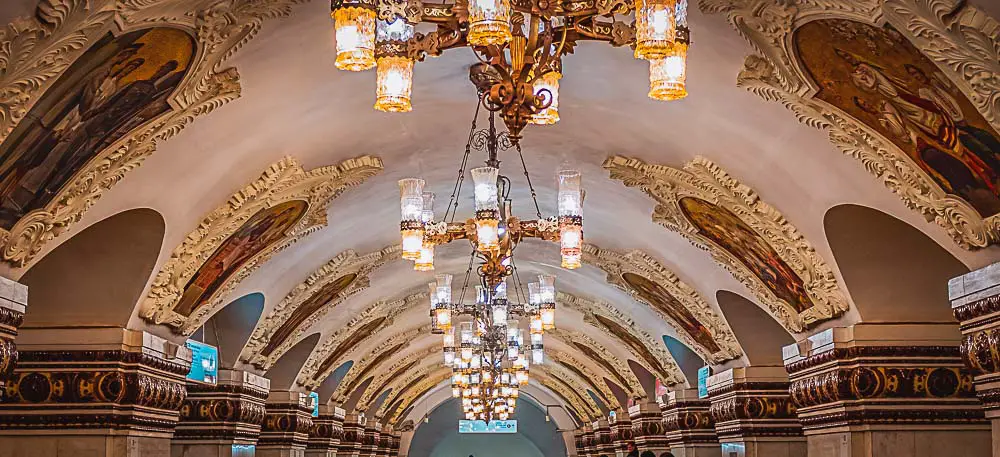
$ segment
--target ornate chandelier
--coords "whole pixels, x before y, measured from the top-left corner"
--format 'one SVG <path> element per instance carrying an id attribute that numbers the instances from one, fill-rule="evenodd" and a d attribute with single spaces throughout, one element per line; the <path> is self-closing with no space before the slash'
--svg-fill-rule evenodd
<path id="1" fill-rule="evenodd" d="M 497 418 L 504 420 L 513 412 L 519 387 L 527 383 L 529 365 L 543 363 L 543 333 L 555 327 L 555 276 L 541 275 L 525 288 L 518 275 L 513 252 L 524 238 L 537 238 L 560 243 L 562 267 L 572 269 L 579 268 L 583 239 L 581 174 L 575 170 L 558 171 L 558 217 L 542 218 L 533 187 L 519 146 L 511 142 L 507 133 L 497 133 L 495 126 L 496 111 L 490 111 L 488 129 L 477 130 L 475 117 L 451 197 L 442 221 L 436 221 L 433 209 L 434 194 L 423 191 L 424 180 L 413 178 L 400 180 L 402 256 L 414 262 L 417 271 L 432 271 L 435 246 L 459 240 L 469 241 L 472 249 L 461 292 L 453 299 L 452 275 L 440 273 L 430 285 L 430 311 L 433 333 L 443 334 L 444 363 L 453 369 L 452 395 L 461 398 L 466 418 L 488 421 Z M 537 220 L 522 220 L 512 215 L 511 180 L 499 173 L 498 151 L 515 148 L 518 152 L 535 207 Z M 470 170 L 474 185 L 475 216 L 463 222 L 454 222 L 469 156 L 473 149 L 487 151 L 486 166 Z M 474 285 L 475 298 L 468 303 L 465 299 L 474 267 L 479 284 Z M 528 325 L 526 331 L 520 327 L 523 321 Z"/>
<path id="2" fill-rule="evenodd" d="M 603 41 L 615 47 L 630 46 L 636 58 L 649 61 L 650 97 L 657 100 L 676 100 L 686 96 L 686 61 L 690 37 L 687 21 L 687 0 L 457 0 L 445 3 L 423 2 L 419 0 L 333 0 L 331 7 L 336 29 L 337 52 L 336 67 L 343 70 L 360 72 L 377 66 L 376 109 L 389 112 L 411 111 L 411 93 L 414 63 L 452 48 L 470 47 L 483 64 L 475 69 L 473 76 L 486 107 L 501 114 L 512 142 L 517 143 L 526 124 L 552 124 L 558 121 L 559 81 L 562 77 L 562 56 L 573 52 L 577 43 L 582 40 Z M 435 29 L 426 33 L 415 32 L 415 25 L 431 25 Z M 620 20 L 627 15 L 634 16 L 634 22 Z"/>

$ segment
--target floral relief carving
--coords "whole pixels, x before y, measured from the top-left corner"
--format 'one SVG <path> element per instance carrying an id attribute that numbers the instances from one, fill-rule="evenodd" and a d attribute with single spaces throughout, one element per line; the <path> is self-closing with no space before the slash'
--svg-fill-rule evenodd
<path id="1" fill-rule="evenodd" d="M 386 264 L 399 259 L 400 249 L 398 245 L 393 245 L 361 256 L 353 250 L 347 250 L 339 254 L 311 274 L 308 278 L 291 290 L 277 306 L 257 325 L 242 352 L 240 358 L 256 364 L 269 365 L 279 358 L 304 336 L 305 332 L 352 296 L 370 287 L 370 275 Z M 274 346 L 279 341 L 271 341 L 277 337 L 283 337 L 275 334 L 280 330 L 288 334 L 289 319 L 297 317 L 300 322 L 294 328 L 274 349 L 265 354 L 263 349 Z M 299 309 L 305 305 L 321 305 L 315 311 Z M 337 284 L 344 278 L 349 278 L 346 285 Z M 303 311 L 311 311 L 304 318 L 298 314 Z"/>
<path id="2" fill-rule="evenodd" d="M 430 332 L 432 326 L 428 323 L 393 334 L 377 349 L 366 354 L 359 362 L 355 363 L 338 385 L 332 396 L 332 401 L 337 404 L 342 404 L 347 401 L 352 388 L 366 376 L 395 354 L 385 352 L 392 350 L 403 350 L 415 339 Z M 313 378 L 300 377 L 299 383 L 314 390 L 329 375 L 321 372 L 320 375 Z"/>
<path id="3" fill-rule="evenodd" d="M 406 355 L 392 364 L 386 369 L 380 371 L 358 402 L 358 409 L 363 410 L 367 410 L 371 405 L 384 390 L 378 390 L 382 386 L 391 387 L 390 382 L 397 376 L 401 375 L 400 370 L 406 369 L 406 372 L 416 368 L 422 362 L 437 365 L 442 365 L 439 355 L 442 351 L 439 346 L 432 346 L 432 347 L 412 352 Z"/>
<path id="4" fill-rule="evenodd" d="M 623 388 L 634 397 L 644 397 L 645 393 L 636 376 L 623 360 L 611 352 L 603 345 L 585 333 L 563 327 L 556 327 L 545 334 L 558 339 L 571 349 L 579 349 L 572 344 L 576 342 L 591 350 L 594 354 L 583 354 L 598 366 L 611 365 L 605 370 L 617 375 L 612 378 L 624 380 Z M 656 373 L 651 367 L 647 366 L 644 361 L 636 360 L 652 373 Z M 600 360 L 593 359 L 598 356 Z M 635 356 L 638 360 L 641 357 Z"/>
<path id="5" fill-rule="evenodd" d="M 614 179 L 621 180 L 626 186 L 639 188 L 657 202 L 652 217 L 653 221 L 684 236 L 696 246 L 709 252 L 716 261 L 747 287 L 781 324 L 791 332 L 800 332 L 818 322 L 838 316 L 849 309 L 849 302 L 840 288 L 832 270 L 807 239 L 774 208 L 759 198 L 755 191 L 741 183 L 709 160 L 699 156 L 680 169 L 645 163 L 636 159 L 616 156 L 608 159 L 604 165 Z M 728 242 L 720 242 L 719 234 L 705 231 L 704 227 L 715 228 L 719 219 L 730 225 Z"/>
<path id="6" fill-rule="evenodd" d="M 299 382 L 305 385 L 321 382 L 341 363 L 350 359 L 350 355 L 380 334 L 382 330 L 390 328 L 396 317 L 414 306 L 427 303 L 427 292 L 423 291 L 410 294 L 403 298 L 389 301 L 381 300 L 368 307 L 332 334 L 324 339 L 310 355 L 299 374 Z M 274 363 L 275 359 L 269 361 L 265 368 Z M 331 356 L 337 356 L 335 360 L 330 360 Z M 363 331 L 363 336 L 358 332 Z"/>
<path id="7" fill-rule="evenodd" d="M 972 250 L 1000 242 L 1000 214 L 983 214 L 965 199 L 950 193 L 896 143 L 857 118 L 817 97 L 819 89 L 804 69 L 793 43 L 794 33 L 801 27 L 814 20 L 845 19 L 879 27 L 889 25 L 936 66 L 944 78 L 966 97 L 978 113 L 996 130 L 1000 130 L 1000 23 L 967 2 L 955 0 L 905 0 L 865 1 L 831 0 L 800 2 L 793 5 L 777 0 L 701 0 L 702 10 L 708 13 L 724 13 L 735 28 L 752 44 L 758 54 L 748 56 L 736 83 L 766 100 L 779 102 L 791 111 L 801 123 L 827 131 L 831 142 L 844 153 L 856 159 L 909 207 L 945 229 L 961 248 Z M 767 29 L 755 25 L 767 21 L 763 12 L 775 9 L 783 11 L 793 26 Z"/>
<path id="8" fill-rule="evenodd" d="M 622 253 L 588 244 L 583 249 L 583 259 L 586 263 L 597 267 L 606 272 L 609 283 L 629 294 L 636 300 L 646 305 L 675 329 L 678 337 L 709 363 L 718 363 L 740 357 L 742 351 L 736 338 L 728 324 L 718 311 L 713 310 L 706 300 L 692 287 L 680 280 L 678 276 L 644 252 L 636 250 Z M 638 290 L 624 278 L 645 278 L 663 292 L 649 295 L 645 290 Z M 712 341 L 699 342 L 695 338 L 705 341 L 704 335 Z"/>
<path id="9" fill-rule="evenodd" d="M 285 158 L 273 164 L 258 178 L 236 193 L 224 203 L 208 214 L 174 251 L 156 275 L 148 294 L 141 303 L 141 316 L 154 323 L 168 325 L 183 335 L 190 335 L 224 304 L 225 298 L 232 289 L 276 253 L 326 225 L 327 209 L 331 201 L 347 189 L 358 185 L 382 170 L 382 163 L 377 157 L 361 156 L 333 165 L 306 171 L 292 158 Z M 304 213 L 279 240 L 260 251 L 237 268 L 208 299 L 203 305 L 197 307 L 187 316 L 175 312 L 190 279 L 201 269 L 208 258 L 249 220 L 261 211 L 294 201 L 306 202 Z"/>
<path id="10" fill-rule="evenodd" d="M 574 376 L 584 384 L 593 388 L 603 399 L 607 401 L 606 405 L 611 409 L 615 409 L 616 398 L 611 390 L 603 380 L 608 374 L 599 375 L 591 370 L 589 366 L 578 360 L 570 354 L 559 351 L 551 350 L 545 350 L 546 364 L 553 366 L 558 366 L 565 374 Z"/>
<path id="11" fill-rule="evenodd" d="M 289 14 L 292 6 L 302 0 L 196 0 L 184 3 L 161 0 L 41 0 L 33 16 L 16 19 L 0 31 L 0 140 L 1 144 L 52 84 L 95 42 L 109 33 L 117 34 L 138 28 L 163 26 L 179 28 L 191 33 L 196 43 L 196 58 L 180 85 L 168 100 L 171 108 L 119 138 L 75 171 L 69 181 L 41 208 L 28 212 L 8 229 L 0 229 L 0 259 L 20 268 L 32 261 L 46 243 L 65 232 L 104 194 L 155 150 L 158 143 L 175 135 L 196 118 L 209 113 L 241 95 L 237 69 L 223 65 L 238 49 L 256 35 L 264 21 Z"/>
<path id="12" fill-rule="evenodd" d="M 542 365 L 531 368 L 531 377 L 540 385 L 557 393 L 563 400 L 567 402 L 579 413 L 585 413 L 585 417 L 581 417 L 581 419 L 588 420 L 593 420 L 604 416 L 591 397 L 585 393 L 585 388 L 579 385 L 570 378 L 562 378 L 557 375 L 558 370 L 546 365 Z"/>
<path id="13" fill-rule="evenodd" d="M 388 422 L 393 424 L 404 417 L 398 417 L 434 387 L 449 379 L 452 374 L 449 368 L 439 365 L 427 367 L 414 375 L 405 378 L 403 382 L 396 383 L 393 393 L 380 407 L 375 413 L 376 417 L 385 418 L 389 413 Z M 395 411 L 388 411 L 389 407 L 396 403 L 400 404 Z"/>
<path id="14" fill-rule="evenodd" d="M 633 353 L 637 361 L 667 385 L 684 384 L 685 380 L 683 373 L 671 354 L 667 351 L 664 345 L 658 344 L 655 338 L 645 330 L 641 328 L 629 317 L 610 304 L 591 300 L 576 296 L 563 292 L 559 292 L 557 298 L 558 304 L 584 314 L 584 321 L 620 342 Z"/>

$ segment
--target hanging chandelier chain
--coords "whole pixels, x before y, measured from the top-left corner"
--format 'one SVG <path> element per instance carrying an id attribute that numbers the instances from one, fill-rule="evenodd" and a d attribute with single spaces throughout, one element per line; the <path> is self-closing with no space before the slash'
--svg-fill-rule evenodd
<path id="1" fill-rule="evenodd" d="M 465 171 L 466 166 L 471 153 L 471 146 L 477 127 L 478 114 L 480 113 L 481 104 L 477 102 L 475 112 L 465 149 L 456 181 L 447 206 L 445 214 L 442 220 L 453 222 L 458 209 L 459 199 L 464 181 Z"/>
<path id="2" fill-rule="evenodd" d="M 519 156 L 523 171 L 523 173 L 526 179 L 530 192 L 536 211 L 536 215 L 538 219 L 542 219 L 540 208 L 537 198 L 537 194 L 532 184 L 523 156 L 521 147 L 519 142 L 514 144 Z"/>

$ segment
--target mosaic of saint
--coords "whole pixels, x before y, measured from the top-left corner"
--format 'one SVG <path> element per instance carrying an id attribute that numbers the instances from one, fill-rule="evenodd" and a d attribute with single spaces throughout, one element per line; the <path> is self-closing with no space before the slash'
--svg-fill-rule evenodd
<path id="1" fill-rule="evenodd" d="M 595 314 L 594 318 L 612 334 L 631 348 L 634 353 L 642 358 L 647 363 L 650 368 L 659 373 L 666 372 L 659 360 L 650 351 L 646 346 L 629 331 L 612 321 L 600 315 Z"/>
<path id="2" fill-rule="evenodd" d="M 287 233 L 304 215 L 308 206 L 306 202 L 301 200 L 292 200 L 258 211 L 233 234 L 223 242 L 191 278 L 185 287 L 182 296 L 174 310 L 178 314 L 189 316 L 197 309 L 210 300 L 216 291 L 236 272 L 248 261 L 267 248 L 285 237 Z"/>
<path id="3" fill-rule="evenodd" d="M 135 128 L 169 110 L 167 100 L 182 80 L 195 52 L 194 40 L 186 32 L 170 28 L 155 28 L 130 33 L 117 37 L 109 35 L 95 44 L 66 71 L 46 92 L 0 146 L 0 227 L 10 230 L 27 212 L 44 208 L 78 171 L 100 152 Z"/>
<path id="4" fill-rule="evenodd" d="M 294 331 L 301 324 L 326 304 L 337 298 L 339 294 L 349 287 L 357 277 L 357 273 L 352 273 L 340 277 L 326 284 L 298 307 L 292 314 L 274 333 L 261 353 L 267 357 L 284 342 Z"/>
<path id="5" fill-rule="evenodd" d="M 803 281 L 794 271 L 760 235 L 733 213 L 726 209 L 697 198 L 685 197 L 678 202 L 685 215 L 701 234 L 729 253 L 738 260 L 778 298 L 790 305 L 798 312 L 805 311 L 814 305 L 806 293 Z"/>
<path id="6" fill-rule="evenodd" d="M 692 339 L 711 353 L 718 353 L 721 349 L 715 341 L 710 331 L 678 300 L 663 287 L 647 278 L 631 273 L 623 273 L 622 278 L 642 299 L 661 312 L 667 315 L 682 328 Z"/>
<path id="7" fill-rule="evenodd" d="M 959 196 L 973 206 L 981 216 L 988 217 L 1000 211 L 1000 137 L 957 87 L 950 81 L 899 32 L 889 27 L 880 28 L 848 20 L 819 20 L 805 24 L 795 32 L 795 41 L 802 64 L 820 89 L 816 96 L 861 121 L 891 141 L 948 193 Z"/>
<path id="8" fill-rule="evenodd" d="M 381 326 L 386 321 L 386 317 L 382 316 L 375 319 L 360 327 L 346 339 L 338 345 L 336 349 L 326 358 L 317 371 L 317 373 L 323 373 L 330 369 L 337 360 L 348 352 L 358 343 Z"/>

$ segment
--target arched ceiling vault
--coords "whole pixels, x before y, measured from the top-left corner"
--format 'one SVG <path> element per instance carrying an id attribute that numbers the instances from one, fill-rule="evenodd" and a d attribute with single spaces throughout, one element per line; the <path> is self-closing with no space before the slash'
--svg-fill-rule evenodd
<path id="1" fill-rule="evenodd" d="M 40 40 L 15 51 L 0 45 L 0 56 L 8 65 L 0 80 L 0 93 L 22 94 L 16 99 L 1 99 L 0 142 L 74 60 L 101 37 L 141 22 L 184 29 L 196 43 L 190 72 L 170 95 L 166 116 L 132 131 L 115 147 L 100 151 L 59 192 L 70 192 L 0 233 L 1 274 L 16 279 L 84 229 L 129 209 L 146 208 L 161 214 L 166 229 L 151 274 L 135 278 L 141 293 L 126 325 L 180 341 L 236 297 L 261 292 L 267 307 L 239 358 L 250 368 L 264 372 L 292 348 L 319 332 L 319 342 L 293 377 L 301 387 L 315 388 L 343 361 L 358 361 L 331 397 L 342 402 L 366 378 L 376 376 L 364 403 L 393 388 L 381 410 L 395 405 L 400 413 L 429 388 L 413 377 L 441 367 L 426 325 L 426 283 L 433 279 L 398 259 L 398 178 L 420 175 L 441 198 L 451 191 L 476 98 L 466 72 L 474 57 L 465 49 L 417 65 L 413 90 L 414 112 L 403 116 L 372 111 L 374 74 L 335 71 L 333 34 L 326 0 L 255 2 L 197 0 L 181 13 L 172 2 L 146 2 L 109 12 L 107 0 L 51 17 L 50 1 L 18 0 L 0 4 L 0 22 L 19 24 L 0 34 L 2 42 L 21 34 L 38 34 Z M 844 8 L 821 12 L 819 3 L 795 6 L 776 0 L 702 0 L 689 16 L 695 40 L 689 59 L 689 97 L 676 103 L 657 103 L 646 98 L 647 67 L 624 50 L 586 42 L 564 59 L 559 125 L 529 128 L 522 143 L 543 214 L 556 213 L 554 172 L 566 163 L 583 171 L 586 191 L 586 266 L 574 271 L 559 270 L 557 245 L 526 241 L 517 252 L 519 275 L 556 274 L 561 297 L 556 330 L 548 337 L 561 357 L 582 362 L 581 373 L 571 373 L 558 363 L 538 367 L 539 380 L 585 417 L 596 411 L 592 399 L 580 397 L 593 373 L 617 381 L 632 395 L 643 391 L 622 361 L 632 359 L 669 383 L 683 379 L 659 336 L 675 337 L 712 364 L 739 358 L 743 351 L 715 301 L 704 299 L 726 289 L 750 299 L 797 337 L 827 327 L 861 320 L 825 234 L 824 214 L 842 204 L 866 206 L 911 226 L 971 269 L 1000 260 L 998 218 L 944 190 L 931 172 L 907 160 L 899 139 L 837 111 L 811 77 L 794 32 L 817 17 L 836 22 L 838 13 L 896 28 L 896 33 L 837 22 L 837 33 L 862 30 L 901 39 L 899 48 L 926 47 L 929 38 L 948 46 L 956 62 L 934 61 L 954 94 L 967 94 L 960 111 L 982 132 L 1000 128 L 995 77 L 970 80 L 950 69 L 972 65 L 997 74 L 996 62 L 984 62 L 963 34 L 942 24 L 947 20 L 978 28 L 997 24 L 973 6 L 956 1 L 961 10 L 928 9 L 926 0 L 830 1 Z M 530 193 L 513 156 L 501 155 L 503 173 L 512 179 L 515 216 L 531 216 Z M 435 272 L 465 275 L 469 246 L 456 244 L 437 248 Z M 262 238 L 244 225 L 270 217 L 288 225 L 264 238 L 272 242 L 248 254 L 239 251 L 247 240 Z M 744 245 L 733 247 L 711 227 L 725 223 L 732 229 L 750 228 Z M 785 280 L 763 277 L 736 254 L 750 250 Z M 91 19 L 80 46 L 45 46 L 71 33 Z M 225 268 L 234 253 L 242 260 L 224 279 L 200 282 L 215 268 Z M 41 73 L 38 88 L 11 78 Z M 465 192 L 459 217 L 471 216 L 472 197 Z M 391 366 L 402 374 L 385 379 Z"/>

